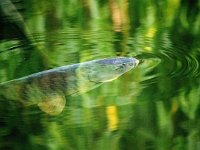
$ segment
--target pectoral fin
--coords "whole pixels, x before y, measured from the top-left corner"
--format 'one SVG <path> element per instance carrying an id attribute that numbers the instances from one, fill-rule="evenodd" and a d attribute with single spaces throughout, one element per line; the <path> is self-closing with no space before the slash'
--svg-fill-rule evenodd
<path id="1" fill-rule="evenodd" d="M 50 115 L 56 115 L 60 114 L 63 110 L 65 106 L 66 101 L 65 97 L 61 94 L 62 95 L 58 94 L 54 94 L 50 96 L 48 96 L 42 100 L 42 101 L 38 103 L 39 108 L 43 111 L 49 114 Z"/>

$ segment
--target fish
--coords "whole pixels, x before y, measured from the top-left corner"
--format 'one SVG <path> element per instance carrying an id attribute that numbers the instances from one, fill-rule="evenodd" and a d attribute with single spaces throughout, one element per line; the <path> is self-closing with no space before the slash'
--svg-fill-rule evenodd
<path id="1" fill-rule="evenodd" d="M 0 95 L 3 95 L 6 99 L 19 101 L 26 105 L 30 105 L 34 104 L 38 105 L 41 110 L 46 113 L 50 115 L 56 115 L 60 114 L 63 110 L 65 106 L 66 102 L 66 96 L 75 95 L 79 95 L 95 88 L 103 84 L 103 83 L 110 82 L 116 79 L 125 73 L 138 65 L 139 61 L 138 59 L 130 57 L 116 57 L 114 58 L 107 58 L 94 60 L 55 68 L 36 73 L 23 77 L 5 82 L 0 84 Z"/>

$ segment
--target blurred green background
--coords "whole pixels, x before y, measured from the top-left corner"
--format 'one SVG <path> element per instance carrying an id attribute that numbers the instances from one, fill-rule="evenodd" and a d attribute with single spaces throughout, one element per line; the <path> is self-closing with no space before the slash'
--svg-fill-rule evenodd
<path id="1" fill-rule="evenodd" d="M 200 0 L 75 0 L 28 0 L 0 0 L 0 10 L 0 82 L 11 80 L 37 72 L 65 65 L 101 58 L 121 56 L 137 57 L 141 62 L 137 68 L 127 73 L 118 79 L 82 95 L 74 97 L 67 97 L 67 104 L 64 111 L 59 115 L 53 117 L 43 113 L 35 106 L 27 108 L 22 107 L 16 102 L 0 99 L 0 149 L 13 150 L 106 150 L 200 150 L 200 70 L 199 66 L 200 54 Z"/>

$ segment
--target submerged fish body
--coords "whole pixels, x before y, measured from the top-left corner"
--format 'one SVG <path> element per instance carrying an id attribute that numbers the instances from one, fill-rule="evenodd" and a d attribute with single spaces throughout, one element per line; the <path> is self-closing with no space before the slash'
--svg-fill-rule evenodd
<path id="1" fill-rule="evenodd" d="M 111 58 L 96 60 L 65 66 L 60 67 L 45 71 L 33 74 L 28 76 L 13 80 L 0 84 L 0 94 L 10 100 L 15 100 L 20 101 L 25 104 L 37 104 L 41 110 L 51 115 L 56 115 L 62 112 L 65 105 L 65 96 L 70 95 L 83 93 L 88 91 L 102 84 L 102 83 L 111 81 L 117 78 L 123 74 L 136 66 L 139 62 L 136 58 L 119 57 L 116 58 Z"/>

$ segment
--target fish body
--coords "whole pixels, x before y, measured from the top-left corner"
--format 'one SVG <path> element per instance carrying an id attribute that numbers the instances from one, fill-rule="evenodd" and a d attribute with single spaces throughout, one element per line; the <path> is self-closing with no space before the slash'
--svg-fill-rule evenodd
<path id="1" fill-rule="evenodd" d="M 117 78 L 129 70 L 133 68 L 137 65 L 139 61 L 136 58 L 118 57 L 116 58 L 111 58 L 95 60 L 66 66 L 64 66 L 48 70 L 33 74 L 28 76 L 13 80 L 0 84 L 0 95 L 2 95 L 8 99 L 12 100 L 16 100 L 26 104 L 37 104 L 40 108 L 42 110 L 47 113 L 52 115 L 56 115 L 60 113 L 63 109 L 65 105 L 65 96 L 70 95 L 78 94 L 86 92 L 102 84 L 102 83 L 109 82 Z"/>

